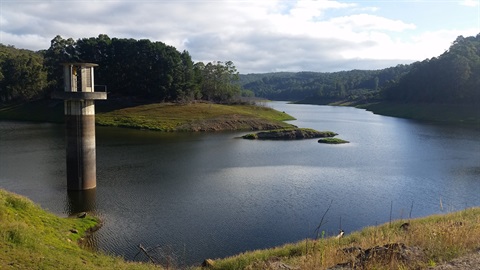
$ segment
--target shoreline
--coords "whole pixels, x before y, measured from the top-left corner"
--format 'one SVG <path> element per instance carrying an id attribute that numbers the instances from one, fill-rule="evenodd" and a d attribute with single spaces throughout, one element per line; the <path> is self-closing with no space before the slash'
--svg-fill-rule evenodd
<path id="1" fill-rule="evenodd" d="M 152 130 L 164 132 L 203 132 L 268 130 L 289 127 L 293 126 L 284 121 L 294 120 L 295 118 L 285 113 L 277 111 L 268 107 L 257 105 L 227 105 L 201 102 L 185 104 L 167 103 L 135 104 L 130 107 L 125 107 L 121 104 L 100 102 L 96 106 L 96 126 L 106 126 Z M 38 100 L 31 102 L 0 107 L 0 120 L 59 123 L 64 123 L 63 102 L 48 100 Z"/>
<path id="2" fill-rule="evenodd" d="M 475 207 L 443 214 L 435 214 L 420 218 L 395 220 L 381 225 L 371 226 L 352 232 L 348 232 L 342 237 L 321 237 L 261 250 L 249 251 L 227 258 L 211 260 L 206 258 L 210 269 L 286 269 L 334 269 L 350 269 L 354 263 L 358 266 L 397 269 L 434 269 L 452 261 L 469 262 L 478 262 L 480 258 L 475 252 L 480 249 L 480 244 L 477 240 L 480 235 L 480 208 Z M 112 255 L 107 255 L 100 251 L 91 251 L 81 248 L 78 241 L 99 224 L 99 220 L 93 217 L 82 218 L 60 218 L 41 208 L 25 197 L 0 189 L 0 207 L 3 221 L 0 225 L 0 232 L 4 237 L 0 237 L 0 266 L 11 266 L 22 268 L 57 266 L 61 269 L 73 268 L 82 269 L 126 268 L 139 269 L 158 269 L 159 265 L 126 261 L 122 258 Z M 201 269 L 198 265 L 192 265 L 188 269 Z M 53 229 L 45 224 L 56 224 Z M 374 257 L 364 255 L 376 252 Z M 33 256 L 23 256 L 29 253 Z"/>

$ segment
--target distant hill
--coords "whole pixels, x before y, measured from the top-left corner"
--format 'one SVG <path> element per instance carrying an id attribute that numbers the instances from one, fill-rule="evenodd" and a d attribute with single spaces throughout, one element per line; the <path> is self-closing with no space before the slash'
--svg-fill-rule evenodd
<path id="1" fill-rule="evenodd" d="M 300 72 L 294 73 L 288 72 L 240 75 L 240 82 L 243 88 L 253 91 L 256 96 L 276 100 L 292 100 L 318 104 L 327 104 L 340 101 L 358 104 L 380 101 L 416 103 L 444 103 L 453 104 L 476 103 L 480 101 L 480 35 L 465 38 L 460 36 L 455 40 L 449 50 L 437 57 L 407 65 L 401 65 L 380 70 L 357 70 L 328 73 L 308 72 Z"/>
<path id="2" fill-rule="evenodd" d="M 254 74 L 240 75 L 240 81 L 243 88 L 253 91 L 257 97 L 261 97 L 274 100 L 307 100 L 316 103 L 328 103 L 341 100 L 349 100 L 366 101 L 379 98 L 380 90 L 387 85 L 394 83 L 401 77 L 410 71 L 410 65 L 397 65 L 399 66 L 378 70 L 354 70 L 329 73 L 309 72 L 300 72 L 294 73 L 284 72 L 276 73 Z"/>
<path id="3" fill-rule="evenodd" d="M 467 37 L 459 36 L 447 51 L 438 57 L 436 57 L 412 64 L 410 72 L 401 78 L 398 83 L 387 86 L 384 90 L 386 100 L 396 102 L 419 103 L 476 104 L 480 103 L 480 33 L 475 37 Z"/>

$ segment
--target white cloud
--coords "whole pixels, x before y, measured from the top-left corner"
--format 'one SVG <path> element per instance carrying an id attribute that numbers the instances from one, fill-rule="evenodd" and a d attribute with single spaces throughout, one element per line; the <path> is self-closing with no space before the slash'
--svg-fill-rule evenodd
<path id="1" fill-rule="evenodd" d="M 287 70 L 331 71 L 352 68 L 379 68 L 386 64 L 417 60 L 435 56 L 434 52 L 443 52 L 458 35 L 467 33 L 453 30 L 448 35 L 436 30 L 419 29 L 413 21 L 403 19 L 394 12 L 390 16 L 383 12 L 390 6 L 374 7 L 371 2 L 366 6 L 361 2 L 349 2 L 318 0 L 267 0 L 263 1 L 247 0 L 178 0 L 103 1 L 87 0 L 57 1 L 28 1 L 18 0 L 3 2 L 0 9 L 0 43 L 36 50 L 49 48 L 51 39 L 57 35 L 76 39 L 106 34 L 111 37 L 140 39 L 144 38 L 169 44 L 180 50 L 187 49 L 196 61 L 232 60 L 241 73 Z"/>
<path id="2" fill-rule="evenodd" d="M 343 28 L 348 28 L 355 32 L 360 32 L 375 30 L 380 30 L 400 32 L 405 30 L 414 29 L 417 27 L 413 24 L 409 23 L 405 23 L 399 20 L 393 20 L 378 16 L 374 15 L 366 14 L 357 14 L 349 16 L 342 17 L 338 17 L 331 20 L 332 24 L 339 25 Z"/>
<path id="3" fill-rule="evenodd" d="M 474 7 L 480 6 L 480 0 L 464 0 L 460 2 L 460 4 L 465 6 Z"/>

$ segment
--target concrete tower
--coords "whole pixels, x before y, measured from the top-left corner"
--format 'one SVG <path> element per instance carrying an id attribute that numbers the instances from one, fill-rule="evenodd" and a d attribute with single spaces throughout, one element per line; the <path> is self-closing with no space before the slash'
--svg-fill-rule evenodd
<path id="1" fill-rule="evenodd" d="M 64 100 L 64 107 L 66 131 L 66 144 L 67 186 L 68 190 L 84 190 L 91 189 L 96 187 L 96 167 L 95 122 L 95 115 L 94 100 L 104 100 L 108 98 L 106 92 L 94 92 L 94 67 L 98 66 L 97 64 L 87 63 L 63 63 L 64 71 L 64 92 L 54 92 L 53 98 Z"/>

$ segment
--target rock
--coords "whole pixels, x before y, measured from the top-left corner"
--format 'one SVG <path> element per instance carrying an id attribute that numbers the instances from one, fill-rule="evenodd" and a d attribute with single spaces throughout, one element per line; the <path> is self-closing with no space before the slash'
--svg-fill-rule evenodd
<path id="1" fill-rule="evenodd" d="M 403 223 L 400 227 L 400 229 L 405 230 L 403 231 L 408 231 L 409 227 L 410 227 L 410 223 L 406 222 L 407 223 Z"/>
<path id="2" fill-rule="evenodd" d="M 79 233 L 77 229 L 70 229 L 70 232 L 74 234 L 78 234 Z"/>
<path id="3" fill-rule="evenodd" d="M 258 132 L 254 134 L 248 134 L 241 137 L 247 139 L 275 140 L 293 140 L 315 138 L 320 138 L 333 137 L 339 134 L 329 131 L 317 131 L 312 129 L 300 128 L 288 128 L 284 129 L 279 129 L 267 131 Z"/>
<path id="4" fill-rule="evenodd" d="M 324 139 L 320 139 L 319 138 L 318 143 L 333 144 L 343 144 L 348 143 L 350 142 L 339 138 L 322 138 Z"/>
<path id="5" fill-rule="evenodd" d="M 81 212 L 77 214 L 77 218 L 85 218 L 87 215 L 87 213 L 85 212 Z"/>
<path id="6" fill-rule="evenodd" d="M 206 259 L 202 262 L 201 266 L 207 268 L 215 267 L 214 266 L 215 263 L 214 260 L 210 259 Z"/>
<path id="7" fill-rule="evenodd" d="M 345 262 L 328 269 L 347 269 L 354 266 L 362 269 L 370 263 L 379 263 L 383 265 L 386 265 L 393 260 L 400 262 L 407 266 L 411 264 L 416 265 L 417 263 L 425 260 L 425 255 L 424 251 L 417 247 L 409 247 L 402 243 L 392 243 L 381 246 L 377 246 L 364 250 L 360 248 L 354 247 L 342 250 L 346 254 L 351 252 L 351 254 L 358 253 L 351 261 Z"/>

